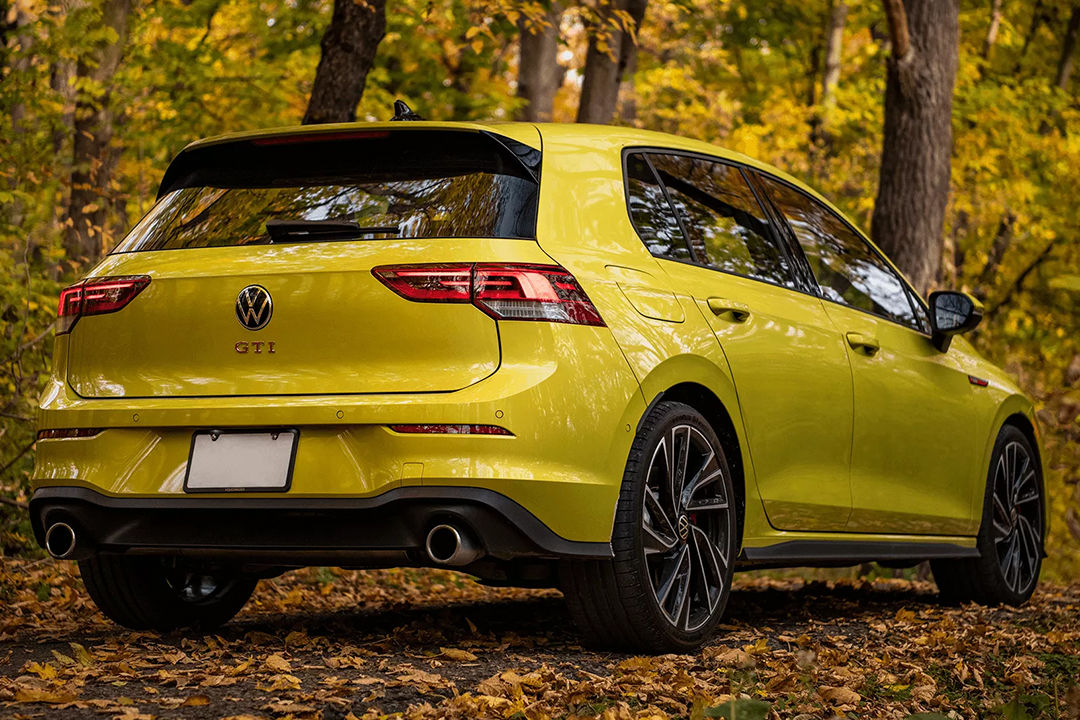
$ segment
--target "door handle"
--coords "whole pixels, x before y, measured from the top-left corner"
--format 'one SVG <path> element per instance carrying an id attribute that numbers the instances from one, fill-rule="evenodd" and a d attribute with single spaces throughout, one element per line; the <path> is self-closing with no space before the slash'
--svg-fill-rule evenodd
<path id="1" fill-rule="evenodd" d="M 739 302 L 717 297 L 711 297 L 707 299 L 707 304 L 709 308 L 715 315 L 719 316 L 728 315 L 735 322 L 744 322 L 749 318 L 750 314 L 749 306 L 744 303 Z"/>
<path id="2" fill-rule="evenodd" d="M 848 332 L 846 335 L 847 342 L 851 348 L 868 356 L 872 356 L 880 350 L 880 344 L 875 336 L 855 332 Z"/>

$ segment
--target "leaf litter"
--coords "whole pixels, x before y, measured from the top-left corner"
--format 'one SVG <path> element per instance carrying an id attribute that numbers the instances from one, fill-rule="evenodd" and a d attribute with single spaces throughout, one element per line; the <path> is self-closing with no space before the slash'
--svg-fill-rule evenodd
<path id="1" fill-rule="evenodd" d="M 700 652 L 680 655 L 634 656 L 582 647 L 556 591 L 484 587 L 461 574 L 443 570 L 302 570 L 262 583 L 249 606 L 231 623 L 210 634 L 126 632 L 102 618 L 84 593 L 75 564 L 0 559 L 0 579 L 11 592 L 0 622 L 0 717 L 296 719 L 347 720 L 390 716 L 419 720 L 431 718 L 600 718 L 610 720 L 669 717 L 816 720 L 839 718 L 926 719 L 1080 720 L 1080 586 L 1042 585 L 1031 602 L 1020 608 L 941 605 L 931 583 L 890 579 L 815 581 L 787 578 L 739 577 L 722 628 Z"/>

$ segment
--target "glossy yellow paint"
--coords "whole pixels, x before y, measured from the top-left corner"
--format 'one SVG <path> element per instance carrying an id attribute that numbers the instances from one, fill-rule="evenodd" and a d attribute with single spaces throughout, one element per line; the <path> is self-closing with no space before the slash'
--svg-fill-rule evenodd
<path id="1" fill-rule="evenodd" d="M 579 125 L 396 123 L 295 129 L 287 132 L 332 132 L 355 127 L 411 132 L 434 127 L 499 133 L 544 150 L 537 239 L 344 242 L 302 246 L 213 248 L 108 256 L 90 275 L 149 274 L 150 288 L 118 314 L 80 319 L 71 335 L 57 337 L 53 373 L 42 395 L 39 427 L 107 427 L 94 438 L 40 441 L 33 480 L 35 487 L 77 485 L 115 496 L 180 496 L 192 430 L 211 427 L 298 426 L 301 436 L 291 497 L 366 497 L 405 485 L 454 485 L 492 489 L 516 500 L 566 540 L 607 541 L 629 446 L 649 403 L 668 391 L 712 395 L 730 422 L 746 495 L 743 546 L 758 547 L 793 539 L 903 539 L 971 544 L 978 522 L 989 452 L 1002 421 L 1017 414 L 1035 422 L 1032 407 L 1010 380 L 959 339 L 942 355 L 920 334 L 793 290 L 652 257 L 637 238 L 625 208 L 621 155 L 625 147 L 665 147 L 703 153 L 748 165 L 804 186 L 762 163 L 703 143 L 634 129 Z M 409 303 L 375 282 L 369 270 L 380 263 L 457 261 L 558 262 L 575 275 L 601 313 L 606 328 L 492 320 L 471 305 L 443 306 Z M 265 285 L 275 298 L 275 320 L 254 334 L 237 325 L 232 309 L 237 291 L 252 281 Z M 385 426 L 395 423 L 475 423 L 503 425 L 514 437 L 399 435 Z M 848 331 L 874 337 L 883 349 L 874 357 L 861 356 L 845 342 Z M 270 336 L 275 335 L 275 354 L 237 354 L 234 343 Z M 968 373 L 991 381 L 984 389 L 967 384 Z"/>

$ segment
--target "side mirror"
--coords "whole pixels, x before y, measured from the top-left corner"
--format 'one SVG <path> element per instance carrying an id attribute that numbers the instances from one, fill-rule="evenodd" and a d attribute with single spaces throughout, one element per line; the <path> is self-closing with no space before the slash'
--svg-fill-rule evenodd
<path id="1" fill-rule="evenodd" d="M 944 352 L 948 350 L 952 336 L 970 331 L 978 325 L 983 316 L 983 306 L 977 299 L 965 293 L 953 291 L 938 291 L 930 294 L 929 301 L 932 327 L 933 331 L 932 342 L 939 351 Z"/>

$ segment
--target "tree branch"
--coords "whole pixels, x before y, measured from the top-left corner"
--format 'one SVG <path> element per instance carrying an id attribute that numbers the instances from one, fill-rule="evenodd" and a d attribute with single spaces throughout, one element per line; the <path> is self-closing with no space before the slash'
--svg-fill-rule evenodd
<path id="1" fill-rule="evenodd" d="M 28 504 L 20 501 L 7 498 L 0 496 L 0 504 L 6 505 L 14 507 L 25 510 L 29 508 Z"/>
<path id="2" fill-rule="evenodd" d="M 1022 291 L 1022 287 L 1028 276 L 1051 255 L 1052 251 L 1055 247 L 1055 242 L 1051 241 L 1027 267 L 1021 272 L 1005 294 L 999 301 L 989 308 L 988 313 L 996 312 L 999 308 L 1009 303 L 1015 295 Z"/>
<path id="3" fill-rule="evenodd" d="M 25 446 L 0 469 L 0 478 L 24 455 L 32 448 L 34 447 L 36 440 L 30 442 Z"/>

